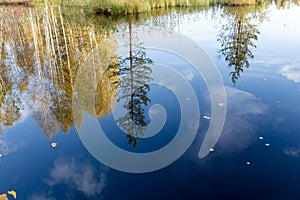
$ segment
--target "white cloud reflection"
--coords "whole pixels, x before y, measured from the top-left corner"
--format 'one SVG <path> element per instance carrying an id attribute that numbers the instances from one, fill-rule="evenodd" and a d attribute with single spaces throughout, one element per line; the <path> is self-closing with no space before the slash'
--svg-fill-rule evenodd
<path id="1" fill-rule="evenodd" d="M 24 144 L 22 143 L 18 144 L 18 145 L 10 141 L 8 141 L 6 132 L 2 132 L 2 134 L 0 131 L 0 151 L 1 157 L 4 156 L 6 156 L 12 153 L 16 152 L 20 149 L 23 148 Z"/>
<path id="2" fill-rule="evenodd" d="M 292 157 L 298 157 L 300 153 L 300 148 L 293 147 L 289 147 L 289 148 L 284 149 L 283 153 L 284 151 L 284 155 L 285 154 Z"/>
<path id="3" fill-rule="evenodd" d="M 298 65 L 287 65 L 280 69 L 279 73 L 288 79 L 293 81 L 297 83 L 300 83 L 300 64 Z"/>
<path id="4" fill-rule="evenodd" d="M 93 199 L 97 196 L 97 200 L 102 198 L 98 197 L 102 192 L 107 182 L 106 174 L 107 170 L 106 168 L 96 169 L 91 163 L 77 159 L 74 157 L 70 158 L 58 159 L 54 162 L 54 167 L 50 171 L 49 177 L 44 181 L 47 185 L 47 191 L 40 191 L 30 196 L 27 200 L 50 200 L 63 199 L 65 196 L 69 199 L 73 199 L 74 195 L 79 192 L 84 195 L 88 199 Z M 64 197 L 56 198 L 53 189 L 57 185 L 66 185 L 66 191 L 64 191 Z"/>
<path id="5" fill-rule="evenodd" d="M 71 159 L 60 159 L 56 160 L 54 164 L 54 168 L 50 172 L 50 178 L 47 182 L 49 186 L 53 186 L 59 184 L 67 184 L 70 188 L 74 189 L 83 193 L 88 197 L 96 195 L 99 195 L 102 191 L 106 183 L 106 176 L 103 171 L 99 173 L 95 168 L 95 167 L 90 164 L 77 161 L 74 157 Z"/>
<path id="6" fill-rule="evenodd" d="M 45 195 L 36 194 L 32 196 L 31 195 L 30 200 L 57 200 L 51 197 L 48 197 Z"/>
<path id="7" fill-rule="evenodd" d="M 227 99 L 227 112 L 226 119 L 223 131 L 217 145 L 221 149 L 221 153 L 223 151 L 229 152 L 238 151 L 248 147 L 257 139 L 256 134 L 258 127 L 258 123 L 266 112 L 267 108 L 260 100 L 251 93 L 240 90 L 230 87 L 226 87 Z"/>
<path id="8" fill-rule="evenodd" d="M 184 72 L 184 76 L 187 80 L 192 81 L 197 75 L 193 69 L 186 69 L 188 70 L 184 70 L 183 74 Z"/>

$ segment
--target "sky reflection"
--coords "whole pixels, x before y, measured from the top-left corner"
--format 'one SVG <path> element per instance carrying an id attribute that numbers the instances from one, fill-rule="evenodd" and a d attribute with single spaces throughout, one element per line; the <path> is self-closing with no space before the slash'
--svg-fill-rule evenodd
<path id="1" fill-rule="evenodd" d="M 38 200 L 56 200 L 141 199 L 145 200 L 162 199 L 202 199 L 206 200 L 227 199 L 252 199 L 299 200 L 300 154 L 299 120 L 300 112 L 300 47 L 300 16 L 299 7 L 293 6 L 289 9 L 278 9 L 273 5 L 267 9 L 267 18 L 258 27 L 260 33 L 256 42 L 257 48 L 253 49 L 254 59 L 250 59 L 250 67 L 243 72 L 241 77 L 235 86 L 231 81 L 230 70 L 226 62 L 218 57 L 219 44 L 216 39 L 220 28 L 218 23 L 220 7 L 183 15 L 178 21 L 175 14 L 144 21 L 131 21 L 133 26 L 139 26 L 136 30 L 150 27 L 154 35 L 157 22 L 163 30 L 173 29 L 189 37 L 206 50 L 217 65 L 226 86 L 227 100 L 227 116 L 223 131 L 213 151 L 203 159 L 199 159 L 197 155 L 209 123 L 212 119 L 208 92 L 199 76 L 185 64 L 161 52 L 157 52 L 157 56 L 166 64 L 175 65 L 183 77 L 190 81 L 196 89 L 201 113 L 201 124 L 192 146 L 173 164 L 154 172 L 142 174 L 123 173 L 106 167 L 100 163 L 85 149 L 73 124 L 73 115 L 82 120 L 81 116 L 73 113 L 70 109 L 72 87 L 68 65 L 47 54 L 54 67 L 50 69 L 43 57 L 43 65 L 34 70 L 16 66 L 15 58 L 12 52 L 13 44 L 17 47 L 21 41 L 11 37 L 6 47 L 8 54 L 7 60 L 2 67 L 1 76 L 7 80 L 18 80 L 6 98 L 14 97 L 17 104 L 11 104 L 11 99 L 2 108 L 1 112 L 12 110 L 10 106 L 17 105 L 20 116 L 8 126 L 3 126 L 0 143 L 2 157 L 0 164 L 0 194 L 12 189 L 17 191 L 19 199 Z M 128 145 L 125 134 L 116 135 L 110 123 L 113 119 L 111 111 L 114 106 L 118 91 L 115 86 L 119 80 L 117 64 L 111 65 L 112 69 L 99 66 L 99 73 L 106 72 L 102 78 L 103 82 L 95 83 L 91 81 L 95 63 L 109 63 L 101 55 L 105 52 L 115 58 L 117 51 L 115 45 L 116 41 L 113 37 L 97 46 L 97 41 L 104 41 L 115 30 L 105 29 L 100 17 L 95 20 L 75 17 L 81 22 L 75 26 L 68 12 L 65 12 L 64 21 L 68 26 L 67 40 L 75 42 L 69 47 L 75 55 L 79 55 L 80 59 L 70 58 L 73 68 L 77 62 L 84 67 L 89 84 L 85 82 L 79 86 L 96 85 L 99 99 L 97 106 L 99 121 L 104 124 L 109 136 L 121 147 L 134 153 L 138 152 Z M 174 101 L 172 94 L 152 83 L 151 89 L 158 91 L 149 94 L 154 106 L 148 112 L 159 121 L 154 128 L 162 126 L 164 111 L 168 112 L 168 126 L 164 126 L 164 133 L 168 134 L 172 130 L 176 129 L 180 112 L 173 109 L 178 103 Z M 171 140 L 174 135 L 146 135 L 141 137 L 138 148 L 146 151 L 161 148 Z M 28 38 L 28 52 L 33 59 L 33 39 L 25 31 L 21 37 Z M 120 37 L 128 27 L 128 21 L 108 21 L 112 24 L 124 23 L 116 36 Z M 46 51 L 46 42 L 41 42 L 47 28 L 41 28 L 38 40 L 46 53 L 56 51 Z M 41 12 L 33 23 L 45 22 L 46 17 Z M 14 23 L 22 26 L 23 30 L 31 31 L 30 23 Z M 64 38 L 59 36 L 58 49 L 63 50 Z M 167 105 L 165 111 L 155 105 L 162 101 Z M 45 74 L 54 76 L 38 76 L 38 69 L 46 70 Z M 191 119 L 188 129 L 196 129 L 195 123 Z M 28 75 L 31 81 L 28 86 L 22 80 Z M 175 83 L 169 86 L 173 91 L 180 91 Z M 82 93 L 88 93 L 91 89 L 82 87 Z M 149 136 L 153 136 L 155 140 L 145 143 Z M 70 37 L 71 34 L 81 33 L 82 39 L 77 35 Z M 89 44 L 91 36 L 95 36 L 91 46 Z M 4 77 L 4 72 L 16 75 Z M 170 26 L 163 26 L 164 18 Z M 51 41 L 49 36 L 47 42 L 50 48 Z M 40 84 L 39 80 L 45 80 L 45 85 Z M 190 101 L 190 97 L 185 97 L 183 101 Z M 54 149 L 51 142 L 58 143 Z M 58 13 L 56 22 L 61 22 Z M 4 27 L 12 27 L 8 22 Z M 166 93 L 171 98 L 163 98 Z M 114 152 L 106 152 L 110 157 Z M 63 30 L 57 29 L 60 36 Z M 59 72 L 51 74 L 52 69 Z M 120 159 L 124 163 L 129 161 Z M 89 27 L 90 23 L 96 26 Z M 157 82 L 163 83 L 164 79 Z"/>

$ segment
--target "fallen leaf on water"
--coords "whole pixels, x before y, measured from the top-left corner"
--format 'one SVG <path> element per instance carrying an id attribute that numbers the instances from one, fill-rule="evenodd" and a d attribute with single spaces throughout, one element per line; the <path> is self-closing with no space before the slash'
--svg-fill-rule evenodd
<path id="1" fill-rule="evenodd" d="M 52 144 L 51 142 L 51 145 L 54 149 L 57 145 L 57 143 L 53 142 Z"/>
<path id="2" fill-rule="evenodd" d="M 8 194 L 12 195 L 14 198 L 15 199 L 16 199 L 16 195 L 17 195 L 15 191 L 13 190 L 9 191 L 8 190 Z"/>
<path id="3" fill-rule="evenodd" d="M 1 194 L 0 196 L 0 200 L 7 200 L 7 195 L 5 194 Z"/>

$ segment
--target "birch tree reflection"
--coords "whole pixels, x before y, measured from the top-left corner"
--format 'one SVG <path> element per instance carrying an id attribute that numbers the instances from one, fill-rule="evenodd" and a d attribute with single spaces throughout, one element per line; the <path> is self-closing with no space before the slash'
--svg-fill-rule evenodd
<path id="1" fill-rule="evenodd" d="M 221 56 L 223 56 L 229 67 L 234 68 L 231 72 L 231 81 L 235 84 L 243 71 L 250 66 L 249 60 L 254 58 L 252 51 L 256 47 L 255 42 L 258 38 L 259 33 L 258 25 L 264 18 L 264 13 L 257 8 L 254 12 L 252 7 L 225 7 L 222 16 L 226 21 L 218 35 L 218 40 L 221 44 L 221 48 L 219 52 Z"/>
<path id="2" fill-rule="evenodd" d="M 118 65 L 112 65 L 109 67 L 104 63 L 117 63 L 115 39 L 112 36 L 112 30 L 92 23 L 85 23 L 85 18 L 81 16 L 82 23 L 72 21 L 72 19 L 67 20 L 63 9 L 59 7 L 54 7 L 45 3 L 45 4 L 35 7 L 6 7 L 0 8 L 0 129 L 5 127 L 12 126 L 21 118 L 22 109 L 26 107 L 46 137 L 50 139 L 58 133 L 59 129 L 67 134 L 74 124 L 74 116 L 72 105 L 74 90 L 74 82 L 79 66 L 84 66 L 87 62 L 87 58 L 91 58 L 90 65 L 94 67 L 98 74 L 102 74 L 101 82 L 96 83 L 97 86 L 95 107 L 97 111 L 97 115 L 102 116 L 110 111 L 115 101 L 116 87 L 112 82 L 117 82 L 118 78 Z M 104 62 L 105 59 L 111 62 Z"/>
<path id="3" fill-rule="evenodd" d="M 289 9 L 292 5 L 296 5 L 298 6 L 300 5 L 300 1 L 298 0 L 265 0 L 265 3 L 268 8 L 271 5 L 273 4 L 271 3 L 275 4 L 278 9 Z"/>
<path id="4" fill-rule="evenodd" d="M 132 26 L 130 21 L 129 24 L 129 57 L 121 58 L 119 67 L 120 83 L 119 82 L 120 94 L 118 101 L 124 102 L 123 107 L 125 108 L 126 112 L 124 116 L 116 120 L 117 124 L 126 132 L 126 136 L 128 140 L 128 144 L 132 144 L 134 148 L 136 148 L 139 136 L 144 134 L 143 133 L 146 129 L 147 125 L 145 121 L 145 112 L 144 107 L 147 106 L 150 101 L 148 94 L 150 90 L 151 73 L 152 71 L 151 66 L 153 62 L 149 57 L 148 59 L 145 49 L 140 45 L 133 45 L 132 30 Z"/>

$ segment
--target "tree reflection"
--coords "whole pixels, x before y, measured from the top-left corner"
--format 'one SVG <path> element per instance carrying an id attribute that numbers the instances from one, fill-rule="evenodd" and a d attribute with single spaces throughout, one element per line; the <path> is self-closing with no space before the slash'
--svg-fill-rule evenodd
<path id="1" fill-rule="evenodd" d="M 267 6 L 268 6 L 272 4 L 272 3 L 276 3 L 275 4 L 278 9 L 289 9 L 291 6 L 292 5 L 294 4 L 299 6 L 300 5 L 300 1 L 298 0 L 265 0 L 266 7 Z"/>
<path id="2" fill-rule="evenodd" d="M 28 110 L 46 137 L 50 139 L 61 130 L 65 133 L 69 132 L 70 128 L 74 125 L 73 120 L 81 121 L 83 117 L 83 112 L 91 110 L 88 105 L 84 105 L 82 112 L 75 113 L 72 108 L 75 94 L 74 90 L 75 80 L 80 79 L 82 88 L 81 93 L 86 94 L 91 92 L 88 86 L 92 86 L 95 100 L 93 107 L 96 112 L 96 117 L 100 117 L 109 113 L 115 104 L 119 79 L 119 74 L 123 82 L 119 85 L 123 92 L 121 98 L 127 98 L 124 105 L 128 111 L 127 118 L 133 121 L 131 128 L 127 127 L 120 118 L 119 122 L 128 132 L 129 143 L 136 144 L 138 134 L 142 134 L 145 125 L 144 108 L 149 102 L 148 93 L 150 89 L 149 85 L 152 61 L 148 59 L 144 49 L 140 46 L 133 45 L 132 38 L 132 23 L 137 22 L 141 25 L 159 27 L 167 31 L 175 27 L 174 15 L 170 14 L 172 10 L 153 12 L 154 19 L 148 20 L 151 16 L 147 14 L 131 18 L 129 24 L 131 33 L 130 46 L 130 57 L 121 59 L 116 56 L 116 42 L 112 34 L 129 20 L 123 17 L 110 17 L 85 15 L 85 11 L 68 7 L 59 7 L 46 4 L 34 7 L 0 7 L 0 126 L 12 126 L 19 120 L 24 109 Z M 78 72 L 82 67 L 85 71 L 85 77 L 78 77 Z M 80 103 L 84 104 L 84 99 L 78 99 Z M 164 18 L 157 17 L 166 14 Z"/>
<path id="3" fill-rule="evenodd" d="M 147 125 L 145 119 L 145 112 L 144 107 L 150 103 L 150 99 L 148 98 L 148 94 L 150 90 L 151 73 L 152 71 L 151 66 L 154 62 L 149 58 L 147 57 L 146 50 L 140 45 L 133 45 L 132 30 L 132 25 L 129 21 L 129 57 L 121 58 L 119 71 L 120 77 L 120 96 L 118 102 L 124 100 L 124 104 L 123 106 L 127 112 L 126 112 L 124 116 L 116 120 L 117 124 L 126 132 L 126 136 L 128 140 L 128 144 L 132 144 L 134 148 L 136 148 L 139 135 L 143 135 L 143 133 L 146 129 Z"/>
<path id="4" fill-rule="evenodd" d="M 113 103 L 108 105 L 106 100 L 111 99 L 110 102 L 114 102 L 114 98 L 116 93 L 116 86 L 111 86 L 111 81 L 116 82 L 118 75 L 116 71 L 119 66 L 113 65 L 109 65 L 99 61 L 108 60 L 112 63 L 116 62 L 116 49 L 112 35 L 112 29 L 105 28 L 88 23 L 75 22 L 71 20 L 66 20 L 65 15 L 60 7 L 53 7 L 47 4 L 37 7 L 6 7 L 0 8 L 0 111 L 0 123 L 4 126 L 13 126 L 21 117 L 20 111 L 25 107 L 30 110 L 31 114 L 46 137 L 50 139 L 54 135 L 61 129 L 64 133 L 68 133 L 74 122 L 74 115 L 72 107 L 72 100 L 74 93 L 74 83 L 79 66 L 87 64 L 87 57 L 92 58 L 94 69 L 102 74 L 101 81 L 95 82 L 97 86 L 95 107 L 99 116 L 103 115 L 109 112 Z"/>
<path id="5" fill-rule="evenodd" d="M 0 7 L 0 131 L 3 126 L 12 126 L 21 119 L 22 110 L 28 109 L 46 137 L 50 138 L 57 134 L 60 129 L 67 134 L 73 125 L 75 117 L 82 119 L 82 113 L 74 113 L 72 108 L 75 80 L 80 78 L 83 90 L 79 91 L 87 95 L 90 91 L 89 85 L 93 86 L 95 104 L 84 107 L 89 111 L 89 106 L 93 106 L 96 112 L 96 117 L 104 116 L 111 111 L 115 103 L 119 85 L 120 92 L 119 101 L 123 102 L 127 113 L 116 122 L 127 132 L 128 142 L 136 148 L 138 137 L 146 130 L 145 108 L 150 102 L 148 95 L 150 91 L 151 71 L 152 60 L 148 58 L 145 49 L 140 45 L 134 45 L 133 36 L 133 20 L 138 21 L 140 26 L 146 26 L 152 28 L 160 28 L 167 32 L 175 28 L 179 15 L 174 14 L 174 10 L 168 10 L 168 15 L 160 17 L 166 13 L 157 11 L 149 21 L 150 15 L 141 15 L 129 20 L 124 18 L 85 16 L 81 9 L 74 9 L 67 7 L 55 7 L 46 4 L 36 7 Z M 249 67 L 249 62 L 254 56 L 251 51 L 255 46 L 255 42 L 259 34 L 258 25 L 264 18 L 262 9 L 249 7 L 230 8 L 226 7 L 222 16 L 227 19 L 218 38 L 221 44 L 220 54 L 224 56 L 229 66 L 234 67 L 231 80 L 235 83 L 245 67 Z M 129 32 L 129 55 L 124 58 L 118 58 L 116 54 L 117 50 L 114 34 L 126 22 L 130 23 L 125 25 Z M 78 77 L 77 73 L 81 67 L 86 70 L 85 77 Z M 281 5 L 285 5 L 284 1 L 276 1 Z M 85 99 L 79 99 L 82 103 Z"/>
<path id="6" fill-rule="evenodd" d="M 258 38 L 259 33 L 258 25 L 265 17 L 263 10 L 257 7 L 249 7 L 224 7 L 223 11 L 222 16 L 226 21 L 218 35 L 218 40 L 221 44 L 221 48 L 219 52 L 225 59 L 229 67 L 233 67 L 233 71 L 230 73 L 232 81 L 235 84 L 240 76 L 244 69 L 250 67 L 249 60 L 254 58 L 254 54 L 252 52 L 253 48 L 256 48 L 255 42 Z"/>

